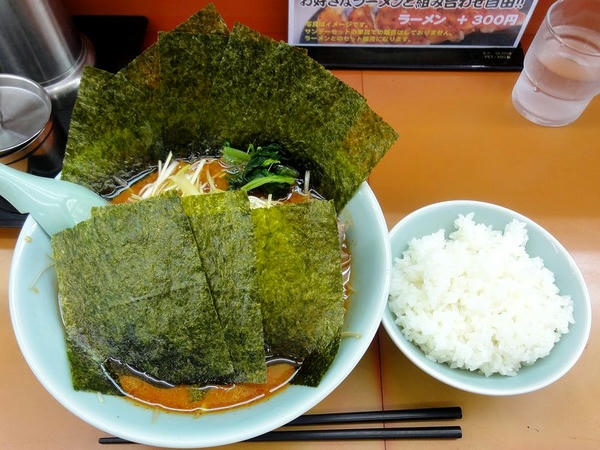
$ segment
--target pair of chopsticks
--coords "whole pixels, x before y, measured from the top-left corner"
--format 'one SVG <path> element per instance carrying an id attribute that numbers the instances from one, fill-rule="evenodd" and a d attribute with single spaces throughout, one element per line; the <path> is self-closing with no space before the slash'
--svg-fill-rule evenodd
<path id="1" fill-rule="evenodd" d="M 290 430 L 269 432 L 246 441 L 248 442 L 281 441 L 301 441 L 391 439 L 456 439 L 462 437 L 462 431 L 460 426 L 438 426 L 434 427 L 369 428 L 359 429 Z M 462 412 L 460 407 L 445 407 L 443 408 L 435 408 L 383 411 L 342 413 L 304 415 L 290 422 L 284 426 L 330 425 L 382 422 L 449 420 L 462 418 Z M 132 442 L 116 437 L 103 437 L 98 439 L 100 444 L 124 444 Z"/>

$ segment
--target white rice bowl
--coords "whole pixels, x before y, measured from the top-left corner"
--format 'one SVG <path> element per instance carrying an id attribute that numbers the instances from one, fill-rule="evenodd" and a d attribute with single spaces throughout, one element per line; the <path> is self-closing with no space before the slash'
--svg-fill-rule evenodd
<path id="1" fill-rule="evenodd" d="M 472 213 L 459 216 L 455 223 L 456 230 L 446 239 L 443 230 L 410 242 L 407 250 L 394 263 L 389 301 L 389 308 L 405 337 L 421 348 L 429 359 L 456 368 L 479 371 L 487 376 L 497 373 L 504 375 L 515 375 L 520 368 L 546 356 L 574 322 L 572 301 L 570 297 L 560 295 L 552 272 L 546 268 L 540 258 L 531 258 L 524 249 L 528 239 L 525 222 L 514 220 L 507 225 L 503 233 L 483 224 L 475 224 Z"/>

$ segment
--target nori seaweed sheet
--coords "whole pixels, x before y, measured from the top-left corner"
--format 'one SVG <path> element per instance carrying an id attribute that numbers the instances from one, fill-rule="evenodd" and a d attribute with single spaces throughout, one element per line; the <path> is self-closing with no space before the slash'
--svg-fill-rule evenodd
<path id="1" fill-rule="evenodd" d="M 280 43 L 271 49 L 265 61 L 265 67 L 278 67 L 277 77 L 265 69 L 258 89 L 264 96 L 269 98 L 273 106 L 267 113 L 269 115 L 268 122 L 276 131 L 278 139 L 289 146 L 299 141 L 309 147 L 312 153 L 312 160 L 322 156 L 314 152 L 326 152 L 331 143 L 341 140 L 351 125 L 356 113 L 365 102 L 361 95 L 331 74 L 315 61 L 299 50 L 284 43 Z"/>
<path id="2" fill-rule="evenodd" d="M 302 385 L 314 387 L 318 386 L 321 380 L 326 373 L 338 352 L 341 339 L 341 324 L 340 329 L 336 332 L 333 340 L 326 346 L 312 353 L 305 358 L 298 372 L 291 381 L 291 384 Z"/>
<path id="3" fill-rule="evenodd" d="M 317 191 L 327 198 L 334 199 L 338 210 L 342 209 L 397 137 L 396 133 L 373 112 L 360 94 L 338 79 L 303 52 L 284 43 L 280 43 L 263 58 L 263 68 L 260 72 L 260 84 L 257 90 L 263 98 L 269 99 L 268 107 L 260 112 L 269 129 L 268 133 L 273 141 L 282 143 L 298 167 L 312 170 L 311 178 Z M 269 67 L 279 67 L 275 75 Z"/>
<path id="4" fill-rule="evenodd" d="M 162 132 L 163 145 L 176 156 L 187 157 L 215 152 L 210 150 L 220 146 L 218 134 L 213 126 L 208 125 L 213 122 L 212 116 L 221 116 L 207 106 L 207 99 L 213 84 L 213 79 L 219 68 L 223 51 L 228 43 L 228 36 L 219 34 L 161 33 L 159 37 L 158 51 L 160 55 L 160 79 L 159 96 L 164 126 Z"/>
<path id="5" fill-rule="evenodd" d="M 94 107 L 74 109 L 71 125 L 82 132 L 69 133 L 63 166 L 62 178 L 85 186 L 102 194 L 108 194 L 124 185 L 123 179 L 144 170 L 159 157 L 157 135 L 154 125 L 156 121 L 149 112 L 149 93 L 147 89 L 136 86 L 125 79 L 114 76 L 102 84 L 101 89 L 88 89 L 79 93 L 77 101 Z"/>
<path id="6" fill-rule="evenodd" d="M 94 293 L 96 286 L 91 286 L 87 283 L 79 282 L 80 272 L 70 273 L 66 262 L 76 257 L 80 265 L 94 264 L 99 260 L 99 256 L 96 252 L 97 247 L 90 248 L 88 252 L 83 252 L 75 245 L 70 245 L 71 241 L 78 240 L 79 236 L 95 237 L 90 221 L 80 223 L 75 229 L 67 229 L 55 237 L 51 236 L 53 248 L 57 246 L 57 250 L 54 254 L 57 265 L 57 274 L 59 289 L 59 300 L 63 299 L 63 292 L 68 297 L 89 298 Z M 71 335 L 65 331 L 65 339 L 67 358 L 70 366 L 73 388 L 79 391 L 87 391 L 100 392 L 106 394 L 120 395 L 120 393 L 105 376 L 101 369 L 102 359 L 100 355 L 92 351 L 90 347 L 85 345 L 85 338 L 81 335 Z"/>
<path id="7" fill-rule="evenodd" d="M 317 180 L 314 186 L 317 191 L 327 198 L 333 198 L 339 212 L 352 197 L 362 182 L 366 180 L 372 170 L 398 138 L 396 131 L 371 109 L 365 104 L 342 142 L 329 150 L 327 158 L 319 159 L 317 163 L 323 176 Z"/>
<path id="8" fill-rule="evenodd" d="M 100 164 L 108 164 L 101 161 L 97 162 L 86 156 L 75 160 L 76 155 L 86 145 L 90 142 L 90 137 L 99 134 L 98 125 L 95 120 L 101 113 L 101 106 L 97 101 L 102 95 L 103 88 L 114 74 L 89 66 L 85 66 L 83 71 L 77 97 L 72 114 L 62 172 L 62 178 L 68 181 L 73 181 L 88 186 L 85 174 L 89 171 L 88 167 Z"/>
<path id="9" fill-rule="evenodd" d="M 252 210 L 256 248 L 265 342 L 272 354 L 286 356 L 307 362 L 297 377 L 296 383 L 305 383 L 312 386 L 316 386 L 335 357 L 344 318 L 343 284 L 341 270 L 341 254 L 335 209 L 332 201 L 313 201 L 305 203 L 289 204 Z"/>
<path id="10" fill-rule="evenodd" d="M 257 145 L 275 142 L 282 143 L 296 167 L 311 170 L 315 188 L 327 198 L 334 199 L 338 210 L 342 209 L 379 160 L 396 139 L 398 135 L 374 113 L 360 94 L 334 76 L 301 50 L 281 42 L 277 42 L 243 25 L 235 24 L 220 64 L 221 70 L 215 77 L 207 109 L 219 113 L 213 115 L 212 128 L 221 135 L 218 145 L 226 141 L 239 148 L 244 148 L 250 143 Z"/>
<path id="11" fill-rule="evenodd" d="M 229 192 L 182 197 L 183 211 L 188 215 L 205 269 L 209 285 L 224 334 L 235 372 L 234 381 L 261 384 L 266 383 L 266 369 L 263 333 L 263 321 L 258 293 L 258 284 L 254 243 L 253 225 L 248 197 L 246 193 L 241 191 L 227 191 Z"/>
<path id="12" fill-rule="evenodd" d="M 159 84 L 159 54 L 157 44 L 153 44 L 116 74 L 128 79 L 136 84 L 143 85 L 153 88 L 157 88 Z M 173 32 L 206 33 L 212 33 L 227 34 L 228 30 L 226 25 L 213 3 L 208 3 L 206 7 L 196 13 L 172 30 Z"/>
<path id="13" fill-rule="evenodd" d="M 170 151 L 181 157 L 216 153 L 225 141 L 241 149 L 249 144 L 262 145 L 275 142 L 283 145 L 293 165 L 311 171 L 312 186 L 327 198 L 333 199 L 338 211 L 342 209 L 397 137 L 396 132 L 371 110 L 361 95 L 335 77 L 301 50 L 271 39 L 238 23 L 230 35 L 214 7 L 210 6 L 176 28 L 176 33 L 162 34 L 158 45 L 144 52 L 153 63 L 150 67 L 143 61 L 121 71 L 104 85 L 104 89 L 87 95 L 83 89 L 81 104 L 95 104 L 86 114 L 74 112 L 75 132 L 69 138 L 65 160 L 64 177 L 105 194 L 121 188 L 124 180 L 145 169 Z M 146 75 L 136 80 L 137 65 L 160 71 L 159 96 L 156 91 L 157 81 L 144 82 Z M 191 34 L 190 31 L 210 32 L 215 34 Z"/>
<path id="14" fill-rule="evenodd" d="M 154 43 L 128 65 L 116 73 L 115 78 L 128 81 L 140 91 L 141 95 L 132 96 L 133 101 L 127 105 L 130 114 L 146 117 L 153 132 L 154 143 L 153 148 L 162 160 L 167 155 L 170 148 L 165 149 L 166 144 L 162 139 L 163 135 L 162 130 L 165 121 L 170 117 L 164 114 L 160 106 L 161 100 L 158 95 L 158 91 L 160 76 L 160 58 L 158 44 Z M 225 36 L 228 32 L 227 26 L 212 3 L 211 3 L 176 27 L 172 31 L 178 33 L 214 33 L 220 36 Z"/>
<path id="15" fill-rule="evenodd" d="M 86 350 L 95 363 L 114 358 L 154 377 L 176 384 L 225 382 L 232 378 L 233 368 L 187 217 L 183 213 L 179 197 L 163 196 L 141 202 L 93 209 L 91 219 L 51 237 L 55 256 L 62 315 L 67 335 Z"/>
<path id="16" fill-rule="evenodd" d="M 244 148 L 251 142 L 258 145 L 273 142 L 269 133 L 269 125 L 264 119 L 262 115 L 267 108 L 269 100 L 258 88 L 263 77 L 277 74 L 281 68 L 276 66 L 264 67 L 262 63 L 271 48 L 277 46 L 277 42 L 241 24 L 236 23 L 231 33 L 220 64 L 220 70 L 215 76 L 209 101 L 207 107 L 216 113 L 212 122 L 212 127 L 219 133 L 220 139 L 217 144 L 221 145 L 226 141 L 235 147 Z"/>
<path id="17" fill-rule="evenodd" d="M 96 117 L 98 106 L 94 100 L 102 93 L 102 89 L 110 80 L 114 75 L 109 72 L 89 66 L 85 66 L 82 75 L 77 98 L 73 109 L 72 118 L 69 129 L 69 142 L 71 146 L 83 139 L 87 139 L 87 137 L 95 132 L 93 119 Z"/>
<path id="18" fill-rule="evenodd" d="M 67 355 L 70 367 L 73 388 L 77 391 L 83 391 L 98 392 L 110 395 L 121 395 L 121 393 L 105 375 L 101 367 L 100 363 L 96 362 L 87 354 L 86 350 L 67 335 L 65 338 L 67 350 Z"/>
<path id="19" fill-rule="evenodd" d="M 70 126 L 76 131 L 70 131 L 63 166 L 63 179 L 81 184 L 101 194 L 110 195 L 125 186 L 125 181 L 145 170 L 159 159 L 164 159 L 169 151 L 164 149 L 161 131 L 163 119 L 156 101 L 155 91 L 158 84 L 158 47 L 154 44 L 114 76 L 102 81 L 102 89 L 84 89 L 79 92 L 77 102 L 87 106 L 92 104 L 92 108 L 75 108 Z M 176 28 L 179 32 L 203 32 L 225 34 L 229 31 L 214 5 L 210 4 Z"/>

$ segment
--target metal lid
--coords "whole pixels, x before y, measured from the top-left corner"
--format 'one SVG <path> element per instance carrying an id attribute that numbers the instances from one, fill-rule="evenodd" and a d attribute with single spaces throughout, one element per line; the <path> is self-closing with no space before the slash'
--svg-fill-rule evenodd
<path id="1" fill-rule="evenodd" d="M 50 98 L 40 85 L 26 78 L 8 74 L 0 74 L 0 155 L 5 155 L 18 149 L 31 140 L 43 130 L 50 118 L 52 110 Z"/>

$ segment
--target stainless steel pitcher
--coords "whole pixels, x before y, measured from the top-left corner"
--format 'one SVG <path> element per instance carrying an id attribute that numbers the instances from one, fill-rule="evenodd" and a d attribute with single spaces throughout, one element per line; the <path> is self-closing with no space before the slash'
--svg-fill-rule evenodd
<path id="1" fill-rule="evenodd" d="M 60 0 L 0 0 L 0 72 L 19 75 L 32 79 L 40 84 L 50 96 L 56 109 L 68 108 L 74 102 L 84 65 L 94 65 L 95 59 L 93 48 L 88 40 L 74 30 L 70 18 L 65 12 Z"/>

